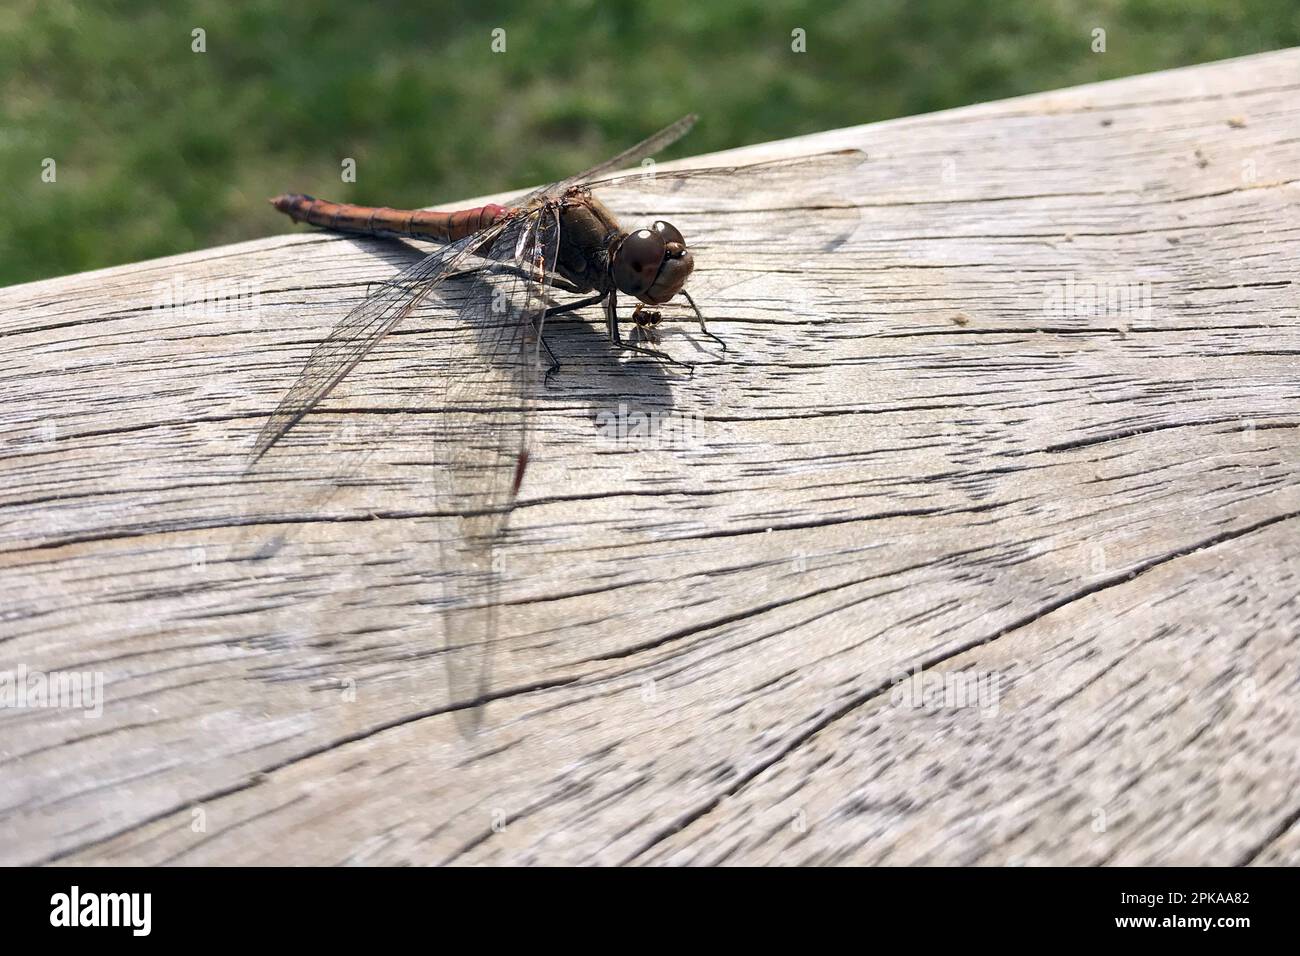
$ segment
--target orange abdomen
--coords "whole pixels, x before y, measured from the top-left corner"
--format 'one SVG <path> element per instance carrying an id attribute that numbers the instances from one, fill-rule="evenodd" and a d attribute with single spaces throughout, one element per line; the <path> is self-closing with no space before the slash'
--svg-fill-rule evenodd
<path id="1" fill-rule="evenodd" d="M 300 194 L 284 194 L 269 201 L 279 210 L 287 214 L 296 222 L 303 222 L 333 230 L 361 234 L 425 239 L 443 242 L 453 242 L 472 234 L 492 224 L 509 212 L 505 207 L 495 204 L 451 212 L 394 209 L 386 207 L 372 207 L 332 202 Z"/>

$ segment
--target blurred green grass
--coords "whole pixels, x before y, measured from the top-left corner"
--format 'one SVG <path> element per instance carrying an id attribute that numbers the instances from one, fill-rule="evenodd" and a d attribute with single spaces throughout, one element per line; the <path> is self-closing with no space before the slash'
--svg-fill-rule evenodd
<path id="1" fill-rule="evenodd" d="M 400 206 L 425 205 L 554 179 L 603 158 L 687 111 L 700 112 L 703 122 L 671 154 L 678 156 L 1294 45 L 1300 42 L 1300 6 L 1293 0 L 998 0 L 895 0 L 839 5 L 809 0 L 666 0 L 624 4 L 595 0 L 548 4 L 326 0 L 297 7 L 277 0 L 213 0 L 160 4 L 155 0 L 9 0 L 0 11 L 0 163 L 7 189 L 0 224 L 0 285 L 74 272 L 295 229 L 264 200 L 282 191 L 301 191 L 339 200 Z M 340 164 L 346 156 L 357 160 L 357 182 L 341 183 Z M 1090 51 L 1093 27 L 1108 31 L 1105 54 Z M 791 52 L 792 29 L 807 31 L 807 53 Z M 57 161 L 57 182 L 41 181 L 42 159 Z M 207 53 L 190 51 L 194 28 L 205 29 Z M 506 30 L 506 53 L 491 51 L 493 29 Z"/>

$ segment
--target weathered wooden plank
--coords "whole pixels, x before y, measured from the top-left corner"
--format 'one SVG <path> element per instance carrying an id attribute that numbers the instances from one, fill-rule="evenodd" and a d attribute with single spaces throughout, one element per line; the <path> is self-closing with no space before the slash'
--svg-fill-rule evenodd
<path id="1" fill-rule="evenodd" d="M 539 444 L 504 557 L 503 644 L 481 735 L 461 737 L 442 673 L 437 542 L 449 529 L 429 495 L 421 339 L 432 327 L 416 323 L 361 366 L 271 474 L 238 478 L 256 431 L 332 319 L 410 255 L 390 245 L 308 232 L 0 291 L 4 483 L 0 491 L 0 670 L 96 671 L 105 677 L 103 716 L 64 709 L 0 709 L 0 862 L 1297 862 L 1300 750 L 1296 654 L 1300 329 L 1295 302 L 1300 51 L 1287 51 L 738 150 L 746 160 L 856 146 L 868 159 L 828 204 L 823 183 L 769 213 L 688 206 L 663 211 L 710 250 L 701 271 L 748 277 L 709 302 L 730 361 L 696 351 L 683 324 L 664 343 L 703 362 L 692 376 L 612 356 L 594 324 L 566 323 L 549 340 L 566 365 L 539 414 Z M 310 511 L 325 442 L 373 450 L 352 486 Z M 897 680 L 918 667 L 986 694 L 971 705 L 914 706 Z M 222 315 L 158 308 L 161 284 L 182 280 L 182 300 L 217 282 L 248 294 Z M 837 216 L 833 249 L 799 233 L 786 248 L 754 248 L 745 230 Z M 1066 299 L 1090 284 L 1137 293 L 1116 314 L 1078 315 Z M 636 413 L 656 416 L 656 436 L 617 434 Z M 285 546 L 262 561 L 252 555 L 281 533 Z"/>

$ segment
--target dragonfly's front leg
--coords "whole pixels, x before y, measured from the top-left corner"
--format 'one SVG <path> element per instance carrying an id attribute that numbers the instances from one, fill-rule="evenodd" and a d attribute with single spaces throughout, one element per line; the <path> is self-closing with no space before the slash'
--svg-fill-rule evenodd
<path id="1" fill-rule="evenodd" d="M 671 364 L 685 368 L 693 372 L 693 364 L 677 360 L 661 351 L 642 347 L 623 342 L 619 334 L 617 308 L 617 293 L 611 289 L 606 304 L 606 318 L 611 342 L 619 348 L 644 354 L 664 360 Z"/>
<path id="2" fill-rule="evenodd" d="M 637 306 L 633 314 L 632 319 L 638 330 L 650 337 L 652 341 L 656 341 L 653 335 L 654 330 L 661 322 L 661 313 L 656 310 L 648 310 L 643 302 Z M 727 345 L 721 338 L 709 330 L 704 317 L 690 294 L 683 289 L 678 293 L 685 298 L 696 315 L 701 333 L 716 341 L 725 353 Z"/>
<path id="3" fill-rule="evenodd" d="M 700 331 L 717 342 L 722 347 L 723 351 L 727 350 L 726 343 L 719 337 L 715 334 L 709 331 L 704 317 L 696 305 L 693 299 L 685 289 L 682 289 L 679 294 L 683 296 L 689 304 L 695 313 L 699 323 Z"/>

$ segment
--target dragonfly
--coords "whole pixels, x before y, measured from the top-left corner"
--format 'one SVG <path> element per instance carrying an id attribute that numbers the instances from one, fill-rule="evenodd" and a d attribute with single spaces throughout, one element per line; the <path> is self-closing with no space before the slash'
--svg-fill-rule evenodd
<path id="1" fill-rule="evenodd" d="M 547 319 L 600 306 L 611 346 L 690 371 L 694 364 L 620 335 L 619 295 L 633 299 L 633 338 L 656 343 L 665 305 L 680 298 L 691 311 L 701 336 L 726 351 L 686 286 L 696 268 L 694 249 L 680 230 L 662 218 L 645 227 L 625 230 L 600 194 L 630 188 L 640 195 L 681 196 L 694 188 L 721 203 L 751 195 L 780 195 L 790 187 L 818 181 L 827 171 L 855 167 L 865 157 L 853 150 L 755 164 L 662 171 L 653 168 L 615 175 L 649 159 L 685 135 L 697 120 L 690 114 L 591 169 L 530 191 L 507 205 L 495 203 L 449 211 L 360 206 L 291 193 L 271 198 L 271 205 L 297 222 L 358 236 L 434 242 L 437 248 L 367 294 L 315 347 L 299 375 L 261 429 L 250 457 L 250 468 L 275 448 L 377 345 L 427 299 L 445 300 L 455 319 L 430 361 L 439 373 L 441 420 L 430 437 L 441 446 L 440 508 L 458 524 L 443 552 L 441 572 L 457 591 L 446 602 L 445 644 L 450 697 L 464 733 L 475 734 L 491 692 L 491 660 L 497 629 L 500 548 L 529 465 L 538 387 L 547 388 L 562 366 L 543 337 Z M 579 296 L 574 301 L 556 303 L 557 291 Z M 767 246 L 786 239 L 778 229 Z"/>

